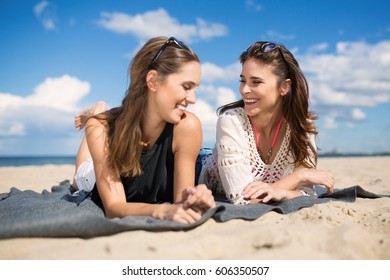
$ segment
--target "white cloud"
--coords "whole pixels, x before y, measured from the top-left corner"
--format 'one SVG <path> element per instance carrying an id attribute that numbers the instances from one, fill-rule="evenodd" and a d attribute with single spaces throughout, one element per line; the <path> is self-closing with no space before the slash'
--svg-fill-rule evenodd
<path id="1" fill-rule="evenodd" d="M 354 123 L 358 121 L 365 121 L 366 115 L 362 110 L 357 108 L 351 109 L 351 107 L 371 107 L 390 102 L 390 81 L 389 77 L 390 69 L 390 41 L 382 41 L 375 44 L 369 44 L 365 42 L 339 42 L 336 46 L 336 51 L 334 54 L 330 53 L 316 54 L 310 52 L 297 58 L 309 81 L 311 93 L 311 101 L 315 110 L 321 110 L 322 107 L 330 108 L 335 115 L 329 116 L 323 121 L 326 128 L 333 128 L 337 126 L 338 121 L 344 121 L 347 127 L 354 127 Z M 314 46 L 315 49 L 319 47 Z"/>
<path id="2" fill-rule="evenodd" d="M 322 120 L 323 127 L 327 129 L 334 129 L 340 127 L 341 123 L 348 128 L 352 128 L 356 127 L 356 124 L 363 121 L 367 119 L 366 113 L 359 108 L 355 108 L 351 109 L 350 107 L 327 107 L 326 110 L 321 110 L 320 116 L 320 120 Z"/>
<path id="3" fill-rule="evenodd" d="M 13 122 L 9 123 L 0 122 L 0 136 L 24 136 L 26 133 L 24 124 L 21 123 L 16 121 L 11 121 Z"/>
<path id="4" fill-rule="evenodd" d="M 258 4 L 253 0 L 246 0 L 245 3 L 246 6 L 248 10 L 252 11 L 256 11 L 257 12 L 262 10 L 264 8 L 259 4 Z"/>
<path id="5" fill-rule="evenodd" d="M 24 102 L 22 97 L 10 94 L 11 93 L 0 93 L 0 110 L 3 111 L 7 109 L 7 108 L 11 108 L 21 106 L 23 103 Z"/>
<path id="6" fill-rule="evenodd" d="M 17 109 L 31 107 L 44 107 L 66 112 L 74 112 L 78 110 L 77 105 L 78 101 L 89 93 L 91 87 L 89 83 L 84 81 L 80 81 L 78 78 L 67 75 L 63 75 L 62 77 L 54 78 L 47 78 L 35 88 L 33 94 L 23 97 L 7 93 L 0 93 L 0 110 L 5 111 L 8 109 Z"/>
<path id="7" fill-rule="evenodd" d="M 206 126 L 212 122 L 216 122 L 216 112 L 209 102 L 204 101 L 206 100 L 198 99 L 197 102 L 189 107 L 189 111 L 194 113 L 201 120 L 202 124 L 205 124 Z"/>
<path id="8" fill-rule="evenodd" d="M 101 17 L 98 21 L 99 26 L 111 31 L 122 34 L 131 34 L 142 40 L 146 40 L 152 37 L 163 35 L 168 36 L 176 36 L 186 42 L 190 42 L 196 39 L 209 39 L 209 38 L 225 36 L 228 31 L 225 25 L 218 23 L 210 23 L 200 18 L 196 19 L 196 24 L 181 24 L 177 19 L 170 16 L 166 10 L 161 8 L 156 10 L 146 12 L 142 14 L 131 15 L 124 13 L 119 13 L 115 12 L 111 13 L 107 12 L 102 12 Z"/>
<path id="9" fill-rule="evenodd" d="M 193 113 L 199 118 L 202 125 L 203 135 L 203 147 L 210 147 L 215 141 L 215 137 L 216 133 L 215 131 L 217 119 L 216 111 L 209 102 L 207 102 L 201 99 L 197 99 L 197 101 L 194 105 L 190 106 L 188 110 Z"/>
<path id="10" fill-rule="evenodd" d="M 33 94 L 25 98 L 25 102 L 30 106 L 39 106 L 52 108 L 61 111 L 69 112 L 73 112 L 77 109 L 76 105 L 78 101 L 89 93 L 91 87 L 89 83 L 84 81 L 80 81 L 78 78 L 72 77 L 68 75 L 63 76 L 58 78 L 46 78 L 44 82 L 38 85 L 34 90 Z"/>
<path id="11" fill-rule="evenodd" d="M 308 75 L 312 91 L 312 97 L 316 104 L 321 104 L 345 106 L 374 106 L 383 103 L 390 102 L 390 81 L 389 77 L 390 69 L 390 41 L 384 41 L 374 45 L 372 45 L 362 42 L 341 42 L 337 44 L 337 50 L 336 54 L 329 54 L 315 55 L 311 54 L 305 55 L 300 58 L 300 63 L 304 72 L 309 74 Z"/>
<path id="12" fill-rule="evenodd" d="M 33 9 L 36 16 L 39 17 L 42 13 L 44 10 L 49 4 L 47 1 L 41 1 L 41 2 L 35 5 Z"/>
<path id="13" fill-rule="evenodd" d="M 329 129 L 333 129 L 338 127 L 338 124 L 337 124 L 335 116 L 331 115 L 328 115 L 324 117 L 324 127 Z"/>
<path id="14" fill-rule="evenodd" d="M 234 91 L 229 88 L 224 87 L 220 87 L 218 88 L 217 99 L 217 103 L 218 107 L 238 100 Z"/>
<path id="15" fill-rule="evenodd" d="M 201 85 L 199 88 L 199 94 L 203 100 L 207 100 L 209 103 L 214 105 L 216 109 L 221 106 L 238 100 L 238 98 L 233 90 L 227 87 L 221 86 L 217 87 L 213 85 L 209 84 L 210 85 Z"/>
<path id="16" fill-rule="evenodd" d="M 226 82 L 230 82 L 235 80 L 239 81 L 239 76 L 241 72 L 241 64 L 238 62 L 232 64 L 225 67 L 221 67 L 212 63 L 206 62 L 201 64 L 202 70 L 202 82 L 213 82 L 217 80 L 225 81 Z"/>
<path id="17" fill-rule="evenodd" d="M 72 120 L 68 118 L 73 117 L 74 113 L 80 110 L 78 103 L 81 99 L 89 93 L 91 87 L 88 82 L 79 80 L 78 78 L 67 75 L 61 77 L 53 78 L 47 78 L 35 88 L 32 94 L 25 97 L 20 96 L 9 93 L 0 93 L 0 136 L 24 136 L 29 134 L 29 132 L 34 133 L 61 131 L 66 127 L 72 125 Z"/>
<path id="18" fill-rule="evenodd" d="M 55 30 L 56 28 L 56 23 L 57 19 L 56 15 L 55 8 L 50 2 L 46 1 L 41 1 L 40 3 L 36 4 L 33 8 L 34 13 L 36 17 L 41 23 L 45 29 L 50 30 Z"/>
<path id="19" fill-rule="evenodd" d="M 325 51 L 329 47 L 327 42 L 322 42 L 324 43 L 321 43 L 314 45 L 309 48 L 309 52 L 316 52 Z"/>
<path id="20" fill-rule="evenodd" d="M 216 130 L 217 116 L 216 112 L 217 108 L 228 103 L 238 100 L 238 99 L 234 91 L 229 88 L 225 87 L 216 87 L 212 85 L 208 85 L 204 86 L 203 85 L 199 87 L 197 95 L 198 95 L 197 100 L 195 104 L 189 107 L 189 111 L 197 115 L 201 122 L 203 131 L 203 139 L 205 147 L 210 147 L 214 144 L 215 140 Z"/>
<path id="21" fill-rule="evenodd" d="M 359 121 L 364 120 L 366 119 L 366 115 L 362 110 L 358 108 L 354 108 L 351 113 L 352 119 L 355 120 Z"/>
<path id="22" fill-rule="evenodd" d="M 45 29 L 50 30 L 54 30 L 56 27 L 53 19 L 44 19 L 46 20 L 42 20 L 42 23 Z"/>
<path id="23" fill-rule="evenodd" d="M 200 18 L 197 18 L 196 21 L 197 25 L 196 28 L 198 36 L 202 39 L 207 39 L 215 37 L 222 37 L 227 34 L 227 28 L 225 25 L 218 23 L 209 23 L 204 20 Z"/>

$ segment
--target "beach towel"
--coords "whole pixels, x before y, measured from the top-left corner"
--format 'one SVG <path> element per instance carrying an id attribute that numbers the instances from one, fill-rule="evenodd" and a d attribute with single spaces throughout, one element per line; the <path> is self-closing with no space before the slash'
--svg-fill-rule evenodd
<path id="1" fill-rule="evenodd" d="M 52 187 L 51 191 L 45 190 L 40 193 L 29 190 L 22 191 L 16 188 L 12 188 L 9 193 L 0 194 L 0 239 L 23 237 L 73 237 L 90 238 L 100 236 L 105 236 L 132 230 L 167 231 L 190 230 L 199 226 L 211 218 L 220 223 L 234 219 L 254 220 L 271 211 L 283 214 L 288 214 L 303 208 L 310 207 L 316 204 L 334 201 L 353 202 L 358 198 L 366 198 L 371 199 L 380 198 L 385 196 L 369 192 L 358 186 L 335 190 L 332 194 L 327 195 L 324 188 L 316 186 L 318 197 L 308 196 L 301 196 L 287 201 L 268 204 L 234 205 L 222 200 L 217 202 L 217 206 L 207 211 L 200 220 L 192 224 L 184 224 L 174 221 L 160 220 L 144 216 L 131 216 L 123 218 L 108 219 L 104 216 L 104 212 L 86 195 L 73 196 L 69 182 L 65 182 L 57 186 Z"/>

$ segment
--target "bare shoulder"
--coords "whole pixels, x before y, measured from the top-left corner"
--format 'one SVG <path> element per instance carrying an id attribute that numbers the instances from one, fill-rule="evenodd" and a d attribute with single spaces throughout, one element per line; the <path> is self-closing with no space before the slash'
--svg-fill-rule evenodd
<path id="1" fill-rule="evenodd" d="M 190 112 L 186 112 L 182 119 L 179 123 L 174 126 L 173 145 L 173 150 L 176 151 L 180 150 L 181 148 L 188 149 L 192 148 L 196 150 L 200 148 L 202 141 L 202 130 L 201 123 L 197 116 Z"/>
<path id="2" fill-rule="evenodd" d="M 175 130 L 177 130 L 179 132 L 183 131 L 184 132 L 192 131 L 193 132 L 195 130 L 200 130 L 201 132 L 201 125 L 200 121 L 196 115 L 190 112 L 186 112 L 182 119 L 179 123 L 175 125 Z"/>

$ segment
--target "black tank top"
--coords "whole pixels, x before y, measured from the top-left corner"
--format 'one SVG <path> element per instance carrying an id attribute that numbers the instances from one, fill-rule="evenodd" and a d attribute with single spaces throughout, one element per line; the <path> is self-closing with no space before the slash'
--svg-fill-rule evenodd
<path id="1" fill-rule="evenodd" d="M 173 124 L 168 123 L 154 145 L 152 146 L 150 150 L 143 152 L 141 158 L 141 167 L 143 172 L 140 176 L 132 177 L 121 177 L 122 182 L 125 190 L 126 198 L 127 202 L 161 203 L 168 202 L 173 203 L 173 184 L 174 162 L 174 157 L 172 149 L 173 131 Z M 102 205 L 96 186 L 95 187 L 92 193 L 92 200 L 99 205 L 102 206 Z"/>

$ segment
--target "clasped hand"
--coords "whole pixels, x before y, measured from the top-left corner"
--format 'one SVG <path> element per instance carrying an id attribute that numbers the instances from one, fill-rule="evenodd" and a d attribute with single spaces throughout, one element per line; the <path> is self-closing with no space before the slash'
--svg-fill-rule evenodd
<path id="1" fill-rule="evenodd" d="M 158 213 L 156 213 L 155 217 L 161 219 L 172 220 L 184 223 L 191 223 L 195 222 L 200 219 L 205 212 L 209 209 L 215 207 L 215 203 L 214 198 L 211 191 L 203 184 L 202 184 L 195 187 L 187 188 L 183 191 L 182 196 L 182 201 L 174 204 L 162 204 L 160 205 Z"/>

